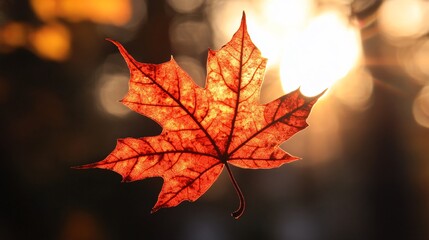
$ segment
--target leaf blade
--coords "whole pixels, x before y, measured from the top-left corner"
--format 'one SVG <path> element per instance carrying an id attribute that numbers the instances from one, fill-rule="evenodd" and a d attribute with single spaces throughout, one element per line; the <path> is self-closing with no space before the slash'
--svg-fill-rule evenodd
<path id="1" fill-rule="evenodd" d="M 283 96 L 267 104 L 260 104 L 260 91 L 267 61 L 251 40 L 247 30 L 244 12 L 241 24 L 231 41 L 217 51 L 209 50 L 207 62 L 207 83 L 204 89 L 195 84 L 186 72 L 180 68 L 173 58 L 161 64 L 147 64 L 136 61 L 121 44 L 113 40 L 108 40 L 117 46 L 130 70 L 129 90 L 121 102 L 129 108 L 158 122 L 164 128 L 160 135 L 151 137 L 119 139 L 115 148 L 105 159 L 99 162 L 82 166 L 79 168 L 99 168 L 111 170 L 120 174 L 125 182 L 140 180 L 152 177 L 161 177 L 164 181 L 156 203 L 151 212 L 155 212 L 161 208 L 176 206 L 184 201 L 195 201 L 205 193 L 217 179 L 225 166 L 240 199 L 240 208 L 232 215 L 237 218 L 244 212 L 244 198 L 228 164 L 243 168 L 254 169 L 267 169 L 274 168 L 298 159 L 279 148 L 280 144 L 308 126 L 306 121 L 313 106 L 321 95 L 311 98 L 305 97 L 297 90 Z"/>

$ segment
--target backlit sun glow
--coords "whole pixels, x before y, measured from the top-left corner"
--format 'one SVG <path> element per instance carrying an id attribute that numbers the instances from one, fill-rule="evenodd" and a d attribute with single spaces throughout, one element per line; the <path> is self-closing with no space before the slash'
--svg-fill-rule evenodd
<path id="1" fill-rule="evenodd" d="M 239 12 L 244 10 L 247 16 L 248 29 L 256 46 L 261 50 L 263 56 L 267 58 L 267 72 L 274 69 L 279 75 L 284 93 L 292 91 L 300 87 L 302 93 L 307 96 L 315 96 L 331 86 L 337 81 L 343 78 L 358 65 L 361 55 L 361 44 L 360 33 L 357 27 L 350 23 L 347 13 L 344 9 L 328 6 L 320 9 L 314 0 L 254 0 L 250 5 L 248 1 L 241 0 L 216 2 L 211 8 L 211 20 L 214 30 L 214 44 L 221 46 L 218 42 L 222 43 L 229 40 L 226 36 L 230 36 L 233 32 L 226 23 L 235 26 L 239 19 Z"/>
<path id="2" fill-rule="evenodd" d="M 326 12 L 314 18 L 304 30 L 293 39 L 288 42 L 285 48 L 282 61 L 280 67 L 283 90 L 289 92 L 299 87 L 302 93 L 307 96 L 314 96 L 333 85 L 337 81 L 346 76 L 357 64 L 361 53 L 359 36 L 358 31 L 348 25 L 345 19 L 335 12 Z"/>

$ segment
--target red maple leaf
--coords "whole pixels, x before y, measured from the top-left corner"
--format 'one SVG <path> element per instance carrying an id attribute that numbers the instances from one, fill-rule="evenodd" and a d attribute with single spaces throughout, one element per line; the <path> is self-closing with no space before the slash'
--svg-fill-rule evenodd
<path id="1" fill-rule="evenodd" d="M 245 204 L 243 195 L 231 172 L 230 164 L 241 168 L 258 169 L 274 168 L 297 159 L 279 148 L 279 144 L 307 126 L 306 119 L 319 96 L 311 98 L 305 97 L 297 90 L 266 104 L 260 104 L 260 90 L 267 60 L 261 57 L 261 53 L 252 42 L 247 31 L 244 12 L 241 25 L 230 42 L 217 51 L 210 50 L 208 54 L 206 87 L 202 88 L 195 84 L 186 72 L 180 68 L 172 57 L 170 61 L 160 64 L 149 64 L 137 62 L 117 41 L 109 40 L 118 47 L 130 70 L 129 90 L 122 101 L 127 107 L 156 121 L 164 128 L 160 135 L 151 137 L 118 139 L 116 147 L 105 159 L 99 162 L 82 166 L 78 168 L 99 168 L 112 170 L 122 175 L 124 182 L 133 181 L 153 177 L 162 177 L 164 181 L 160 194 L 152 212 L 165 207 L 173 207 L 185 200 L 193 202 L 203 195 L 216 180 L 225 166 L 240 199 L 240 207 L 231 215 L 237 219 L 243 213 Z"/>

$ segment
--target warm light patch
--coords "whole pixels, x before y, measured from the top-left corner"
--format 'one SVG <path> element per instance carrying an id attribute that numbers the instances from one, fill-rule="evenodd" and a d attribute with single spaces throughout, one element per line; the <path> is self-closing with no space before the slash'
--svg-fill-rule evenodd
<path id="1" fill-rule="evenodd" d="M 354 69 L 353 73 L 346 77 L 335 83 L 333 87 L 333 93 L 335 97 L 339 99 L 341 103 L 354 110 L 358 111 L 362 111 L 368 108 L 371 102 L 371 98 L 373 90 L 373 78 L 369 71 L 364 68 L 359 68 L 355 70 Z"/>
<path id="2" fill-rule="evenodd" d="M 202 0 L 167 0 L 167 2 L 176 12 L 183 13 L 188 13 L 192 12 L 198 8 L 202 5 L 204 1 Z"/>
<path id="3" fill-rule="evenodd" d="M 268 68 L 278 66 L 282 53 L 283 42 L 292 36 L 298 31 L 302 30 L 310 18 L 313 12 L 314 4 L 313 0 L 254 0 L 250 5 L 249 1 L 239 0 L 237 1 L 227 1 L 219 2 L 213 1 L 210 7 L 211 13 L 210 20 L 214 28 L 214 41 L 216 46 L 221 46 L 221 43 L 225 42 L 230 34 L 234 31 L 234 26 L 239 20 L 237 13 L 245 11 L 248 18 L 248 26 L 249 30 L 252 34 L 252 39 L 261 51 L 264 57 L 268 58 Z"/>
<path id="4" fill-rule="evenodd" d="M 39 18 L 40 19 L 44 21 L 49 21 L 54 19 L 57 14 L 59 14 L 58 9 L 59 11 L 58 6 L 60 1 L 56 0 L 30 0 L 31 8 L 32 6 L 33 10 Z"/>
<path id="5" fill-rule="evenodd" d="M 411 78 L 409 79 L 420 85 L 425 85 L 429 83 L 429 39 L 422 39 L 417 41 L 412 45 L 400 48 L 397 52 L 397 57 L 398 61 L 406 71 Z"/>
<path id="6" fill-rule="evenodd" d="M 0 45 L 5 45 L 9 47 L 14 47 L 12 48 L 18 47 L 25 46 L 26 42 L 26 33 L 28 28 L 25 24 L 17 22 L 12 22 L 8 24 L 7 24 L 0 29 Z"/>
<path id="7" fill-rule="evenodd" d="M 414 101 L 413 106 L 413 113 L 415 121 L 420 125 L 424 127 L 429 128 L 429 86 L 425 86 L 420 92 Z"/>
<path id="8" fill-rule="evenodd" d="M 428 31 L 429 27 L 429 2 L 421 0 L 392 0 L 390 1 L 384 1 L 379 11 L 378 21 L 379 21 L 380 28 L 385 35 L 392 40 L 400 38 L 415 38 L 422 35 Z"/>
<path id="9" fill-rule="evenodd" d="M 259 4 L 262 11 L 260 15 L 256 16 L 254 21 L 249 21 L 249 28 L 252 33 L 252 39 L 261 51 L 264 57 L 269 58 L 268 67 L 270 67 L 278 64 L 282 55 L 283 42 L 290 38 L 299 31 L 303 29 L 311 17 L 313 9 L 313 1 L 309 0 L 268 0 L 264 1 L 260 1 Z M 259 9 L 254 12 L 259 14 Z"/>
<path id="10" fill-rule="evenodd" d="M 200 61 L 194 58 L 187 56 L 176 56 L 175 59 L 179 66 L 183 68 L 186 72 L 193 80 L 193 81 L 201 87 L 205 87 L 205 71 L 204 66 L 201 65 Z"/>
<path id="11" fill-rule="evenodd" d="M 52 24 L 46 25 L 40 28 L 35 30 L 30 36 L 30 41 L 32 45 L 34 50 L 39 56 L 52 60 L 64 60 L 68 57 L 70 50 L 70 43 L 71 39 L 68 29 L 63 26 L 59 24 Z"/>
<path id="12" fill-rule="evenodd" d="M 296 35 L 295 39 L 287 42 L 283 60 L 281 64 L 281 75 L 283 87 L 285 92 L 289 92 L 301 85 L 301 90 L 305 95 L 310 96 L 316 95 L 332 85 L 336 81 L 346 76 L 349 72 L 358 62 L 361 53 L 359 32 L 356 29 L 349 25 L 346 18 L 337 12 L 330 11 L 322 14 L 313 19 L 306 29 L 301 33 Z"/>
<path id="13" fill-rule="evenodd" d="M 107 74 L 102 75 L 100 79 L 98 91 L 98 96 L 100 105 L 104 111 L 112 115 L 120 117 L 124 116 L 130 112 L 130 110 L 121 104 L 119 104 L 119 100 L 124 96 L 128 88 L 128 76 L 121 74 L 109 74 L 105 73 Z"/>
<path id="14" fill-rule="evenodd" d="M 210 28 L 204 21 L 184 20 L 180 20 L 178 21 L 172 21 L 170 29 L 170 40 L 172 44 L 173 49 L 179 52 L 184 52 L 193 54 L 197 55 L 207 51 L 207 45 L 211 42 L 210 33 Z"/>
<path id="15" fill-rule="evenodd" d="M 251 4 L 247 1 L 240 0 L 236 1 L 221 1 L 211 0 L 209 6 L 209 10 L 210 15 L 209 16 L 211 24 L 212 24 L 214 37 L 213 38 L 214 44 L 214 48 L 218 48 L 222 46 L 225 42 L 229 40 L 230 35 L 234 33 L 235 27 L 240 20 L 240 17 L 236 14 L 245 11 L 248 17 L 248 21 L 252 21 L 257 16 L 253 10 Z M 252 29 L 250 25 L 248 29 Z M 246 24 L 251 25 L 249 22 Z"/>
<path id="16" fill-rule="evenodd" d="M 89 6 L 88 6 L 90 10 L 87 11 L 87 17 L 95 22 L 104 23 L 110 23 L 116 25 L 123 25 L 127 23 L 131 17 L 132 12 L 131 7 L 131 0 L 99 0 L 97 1 L 82 1 L 85 3 L 90 2 Z M 75 3 L 75 0 L 71 1 Z"/>
<path id="17" fill-rule="evenodd" d="M 261 18 L 265 19 L 267 27 L 274 31 L 281 29 L 281 31 L 284 34 L 302 29 L 311 17 L 314 10 L 314 2 L 311 0 L 267 0 L 263 1 L 262 12 Z"/>
<path id="18" fill-rule="evenodd" d="M 358 63 L 361 53 L 359 30 L 350 24 L 348 13 L 342 8 L 332 4 L 317 16 L 313 16 L 315 12 L 321 11 L 315 0 L 254 0 L 250 5 L 248 1 L 216 1 L 212 0 L 209 5 L 210 20 L 214 28 L 215 46 L 220 46 L 217 42 L 224 42 L 226 37 L 232 32 L 228 23 L 235 24 L 236 13 L 244 10 L 249 17 L 248 26 L 249 30 L 252 34 L 252 39 L 261 51 L 263 56 L 268 58 L 267 71 L 280 68 L 280 75 L 284 91 L 289 92 L 301 86 L 302 92 L 309 96 L 314 96 L 330 86 L 336 81 L 344 77 Z M 343 1 L 343 5 L 351 3 Z"/>
<path id="19" fill-rule="evenodd" d="M 415 53 L 412 60 L 413 60 L 413 62 L 420 72 L 421 73 L 426 76 L 427 82 L 429 82 L 429 78 L 428 80 L 429 74 L 429 40 L 427 40 L 422 44 L 421 44 L 415 52 Z"/>
<path id="20" fill-rule="evenodd" d="M 56 18 L 64 18 L 71 21 L 78 21 L 89 20 L 98 23 L 120 25 L 124 25 L 130 20 L 132 12 L 131 0 L 93 0 L 89 1 L 83 0 L 31 0 L 31 5 L 34 11 L 39 18 L 45 21 L 52 20 Z"/>

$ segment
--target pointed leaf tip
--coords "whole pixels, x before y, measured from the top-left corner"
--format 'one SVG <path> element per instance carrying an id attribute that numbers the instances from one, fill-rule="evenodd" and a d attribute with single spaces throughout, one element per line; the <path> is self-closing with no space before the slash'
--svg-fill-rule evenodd
<path id="1" fill-rule="evenodd" d="M 240 29 L 241 28 L 247 29 L 246 16 L 245 11 L 243 11 L 242 16 Z"/>

